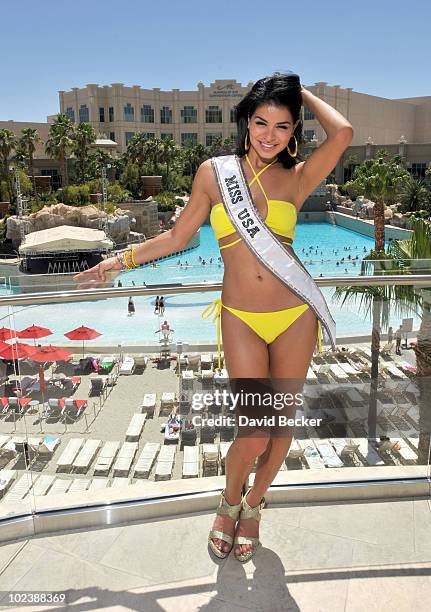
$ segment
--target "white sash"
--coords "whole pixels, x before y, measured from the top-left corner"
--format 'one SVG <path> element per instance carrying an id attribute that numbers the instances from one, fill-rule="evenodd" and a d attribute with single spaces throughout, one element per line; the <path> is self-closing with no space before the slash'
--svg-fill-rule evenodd
<path id="1" fill-rule="evenodd" d="M 296 256 L 291 253 L 283 246 L 264 222 L 255 206 L 238 157 L 234 155 L 211 158 L 212 164 L 217 180 L 226 212 L 233 225 L 250 250 L 265 267 L 313 310 L 320 322 L 333 349 L 335 351 L 336 337 L 335 322 L 331 316 L 325 298 L 313 279 Z"/>

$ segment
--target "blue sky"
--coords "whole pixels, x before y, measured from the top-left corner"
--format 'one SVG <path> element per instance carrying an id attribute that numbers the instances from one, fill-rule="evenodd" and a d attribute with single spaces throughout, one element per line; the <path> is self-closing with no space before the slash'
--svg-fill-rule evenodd
<path id="1" fill-rule="evenodd" d="M 2 3 L 0 46 L 0 120 L 45 121 L 47 115 L 58 112 L 58 90 L 84 86 L 88 83 L 109 84 L 116 82 L 147 87 L 194 89 L 201 79 L 206 85 L 218 78 L 234 78 L 244 84 L 277 70 L 289 69 L 298 73 L 306 86 L 321 80 L 357 91 L 389 98 L 431 95 L 429 72 L 431 53 L 430 37 L 431 7 L 429 0 L 390 1 L 386 0 L 362 0 L 358 3 L 334 0 L 283 1 L 227 0 L 162 0 L 158 3 L 144 0 L 127 0 L 120 2 L 109 0 L 45 0 L 41 1 L 15 0 Z"/>

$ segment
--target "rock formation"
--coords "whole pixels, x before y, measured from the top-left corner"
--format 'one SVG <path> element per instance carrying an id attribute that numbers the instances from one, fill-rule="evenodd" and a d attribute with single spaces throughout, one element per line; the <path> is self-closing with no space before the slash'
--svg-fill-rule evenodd
<path id="1" fill-rule="evenodd" d="M 107 217 L 107 223 L 108 233 L 114 242 L 119 243 L 127 242 L 130 231 L 134 226 L 135 220 L 132 213 L 128 211 L 117 209 L 113 215 L 103 213 L 94 206 L 90 205 L 80 207 L 70 206 L 61 203 L 50 206 L 47 206 L 36 213 L 32 213 L 21 220 L 16 216 L 12 216 L 7 219 L 7 233 L 6 237 L 12 241 L 14 246 L 18 247 L 21 241 L 20 228 L 23 223 L 26 225 L 26 233 L 37 231 L 64 225 L 83 227 L 94 229 L 99 229 L 102 220 Z"/>

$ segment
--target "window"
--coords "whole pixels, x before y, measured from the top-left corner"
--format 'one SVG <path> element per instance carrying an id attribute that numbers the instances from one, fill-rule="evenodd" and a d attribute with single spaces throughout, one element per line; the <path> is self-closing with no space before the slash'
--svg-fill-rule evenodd
<path id="1" fill-rule="evenodd" d="M 154 109 L 150 106 L 152 105 L 143 105 L 141 108 L 141 122 L 144 123 L 154 123 Z"/>
<path id="2" fill-rule="evenodd" d="M 236 123 L 236 107 L 234 107 L 230 109 L 230 122 L 232 123 Z"/>
<path id="3" fill-rule="evenodd" d="M 99 107 L 99 122 L 101 123 L 105 122 L 105 111 L 104 107 Z"/>
<path id="4" fill-rule="evenodd" d="M 206 110 L 206 123 L 222 123 L 222 111 L 220 107 L 218 106 L 209 106 Z"/>
<path id="5" fill-rule="evenodd" d="M 115 142 L 115 132 L 111 131 L 109 134 L 110 141 L 111 140 Z"/>
<path id="6" fill-rule="evenodd" d="M 305 140 L 311 140 L 314 138 L 315 134 L 315 130 L 314 129 L 310 129 L 308 130 L 304 130 L 303 134 Z"/>
<path id="7" fill-rule="evenodd" d="M 210 146 L 214 144 L 214 142 L 222 138 L 222 133 L 220 132 L 216 132 L 218 133 L 207 133 L 206 136 L 206 146 Z"/>
<path id="8" fill-rule="evenodd" d="M 197 145 L 198 134 L 196 133 L 182 133 L 181 136 L 181 145 L 184 147 L 193 147 Z"/>
<path id="9" fill-rule="evenodd" d="M 109 107 L 109 122 L 113 122 L 114 120 L 114 107 L 110 106 L 112 107 Z"/>
<path id="10" fill-rule="evenodd" d="M 197 109 L 193 106 L 184 106 L 184 107 L 181 111 L 181 121 L 186 124 L 191 123 L 197 123 Z"/>
<path id="11" fill-rule="evenodd" d="M 135 120 L 134 117 L 134 108 L 130 103 L 126 103 L 128 104 L 124 107 L 124 120 L 127 121 L 132 122 Z"/>
<path id="12" fill-rule="evenodd" d="M 65 114 L 74 124 L 75 120 L 75 113 L 73 108 L 71 107 L 67 107 L 65 113 Z"/>
<path id="13" fill-rule="evenodd" d="M 80 105 L 79 112 L 79 119 L 80 123 L 88 123 L 89 121 L 89 110 L 86 104 L 82 104 L 84 105 Z"/>
<path id="14" fill-rule="evenodd" d="M 427 163 L 425 162 L 419 163 L 413 162 L 412 165 L 411 169 L 411 173 L 414 177 L 419 178 L 425 178 L 425 172 L 427 167 Z"/>
<path id="15" fill-rule="evenodd" d="M 142 132 L 143 136 L 147 139 L 154 139 L 155 137 L 155 133 L 149 132 Z"/>
<path id="16" fill-rule="evenodd" d="M 57 168 L 50 168 L 48 169 L 41 169 L 41 175 L 44 176 L 50 176 L 51 178 L 51 185 L 54 190 L 60 189 L 61 185 L 61 177 Z"/>
<path id="17" fill-rule="evenodd" d="M 315 117 L 314 113 L 307 108 L 304 108 L 304 120 L 311 120 L 315 119 Z"/>
<path id="18" fill-rule="evenodd" d="M 125 141 L 126 147 L 127 147 L 130 141 L 133 137 L 135 134 L 135 132 L 125 132 Z"/>
<path id="19" fill-rule="evenodd" d="M 172 122 L 172 110 L 170 107 L 164 106 L 160 108 L 160 119 L 162 124 L 171 124 Z"/>
<path id="20" fill-rule="evenodd" d="M 161 140 L 174 140 L 173 133 L 161 133 Z"/>

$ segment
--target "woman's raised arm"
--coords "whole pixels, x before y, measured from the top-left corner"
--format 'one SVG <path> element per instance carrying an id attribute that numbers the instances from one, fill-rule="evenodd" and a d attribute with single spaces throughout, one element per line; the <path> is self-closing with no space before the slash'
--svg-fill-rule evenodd
<path id="1" fill-rule="evenodd" d="M 196 174 L 193 184 L 191 197 L 181 213 L 173 228 L 159 235 L 144 242 L 133 249 L 133 263 L 140 265 L 152 260 L 162 257 L 183 249 L 208 216 L 210 209 L 211 200 L 208 191 L 208 187 L 214 179 L 210 159 L 201 164 Z M 73 280 L 82 281 L 78 288 L 83 288 L 91 286 L 100 286 L 112 281 L 124 267 L 121 257 L 114 256 L 104 260 L 97 265 L 76 275 Z"/>

